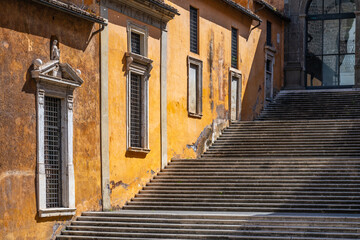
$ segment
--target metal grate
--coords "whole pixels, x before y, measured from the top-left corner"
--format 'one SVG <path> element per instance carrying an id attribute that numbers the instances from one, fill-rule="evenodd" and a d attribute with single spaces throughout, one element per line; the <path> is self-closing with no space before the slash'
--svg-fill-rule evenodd
<path id="1" fill-rule="evenodd" d="M 139 54 L 140 56 L 141 52 L 141 38 L 140 34 L 139 34 L 132 32 L 131 33 L 131 52 L 134 53 Z"/>
<path id="2" fill-rule="evenodd" d="M 231 65 L 233 68 L 237 68 L 238 60 L 238 30 L 234 28 L 232 28 L 231 34 L 232 32 L 231 41 Z"/>
<path id="3" fill-rule="evenodd" d="M 198 53 L 198 11 L 196 8 L 190 7 L 190 51 L 194 53 Z"/>
<path id="4" fill-rule="evenodd" d="M 272 46 L 272 23 L 269 21 L 267 21 L 267 25 L 266 40 L 266 45 L 268 46 Z"/>
<path id="5" fill-rule="evenodd" d="M 62 207 L 62 180 L 61 175 L 62 175 L 61 152 L 61 100 L 56 98 L 49 97 L 45 97 L 45 114 L 44 112 L 45 121 L 44 138 L 45 136 L 44 149 L 45 164 L 46 182 L 46 204 L 47 208 Z"/>
<path id="6" fill-rule="evenodd" d="M 142 130 L 141 126 L 142 120 L 142 100 L 141 77 L 140 75 L 131 73 L 130 94 L 131 94 L 130 99 L 130 107 L 131 111 L 130 116 L 130 143 L 131 147 L 142 147 Z"/>

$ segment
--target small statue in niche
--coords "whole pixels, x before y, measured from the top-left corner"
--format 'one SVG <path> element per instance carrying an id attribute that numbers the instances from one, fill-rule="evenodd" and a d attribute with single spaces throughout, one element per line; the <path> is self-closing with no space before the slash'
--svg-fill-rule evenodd
<path id="1" fill-rule="evenodd" d="M 60 58 L 60 50 L 57 46 L 58 41 L 56 40 L 54 40 L 52 44 L 51 50 L 51 54 L 50 59 L 53 60 L 59 60 Z"/>

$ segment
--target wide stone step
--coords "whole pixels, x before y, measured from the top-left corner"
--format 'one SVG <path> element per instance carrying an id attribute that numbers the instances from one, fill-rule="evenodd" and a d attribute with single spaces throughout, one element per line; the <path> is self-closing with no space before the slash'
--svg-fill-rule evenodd
<path id="1" fill-rule="evenodd" d="M 196 198 L 183 196 L 182 198 L 168 197 L 155 197 L 143 196 L 139 195 L 135 198 L 128 204 L 137 203 L 153 203 L 164 202 L 177 204 L 178 203 L 184 203 L 205 204 L 203 203 L 226 206 L 227 205 L 231 206 L 233 205 L 248 204 L 252 203 L 261 204 L 295 204 L 309 205 L 314 205 L 321 206 L 319 205 L 336 206 L 340 206 L 350 204 L 353 206 L 358 205 L 359 203 L 358 199 L 349 200 L 347 199 L 311 199 L 302 199 L 301 197 L 295 198 L 282 198 L 284 199 L 276 198 L 260 198 L 260 196 L 257 198 L 229 199 L 231 198 L 226 199 L 226 204 L 219 202 L 219 198 Z"/>
<path id="2" fill-rule="evenodd" d="M 295 195 L 297 194 L 289 195 L 252 195 L 250 194 L 244 195 L 240 193 L 237 195 L 226 195 L 219 192 L 215 195 L 207 194 L 202 194 L 196 195 L 196 193 L 190 193 L 185 195 L 175 194 L 166 194 L 146 193 L 142 192 L 141 194 L 136 194 L 135 198 L 131 200 L 136 201 L 139 199 L 158 199 L 171 200 L 184 199 L 184 201 L 195 201 L 195 199 L 202 201 L 218 201 L 235 202 L 240 200 L 245 201 L 252 201 L 252 199 L 257 199 L 258 202 L 274 201 L 278 202 L 287 201 L 305 201 L 303 202 L 311 201 L 326 202 L 330 201 L 339 202 L 347 201 L 352 202 L 359 203 L 360 196 L 338 195 L 339 196 L 330 195 Z"/>
<path id="3" fill-rule="evenodd" d="M 253 190 L 255 189 L 247 190 L 242 190 L 241 192 L 238 190 L 221 189 L 205 190 L 199 190 L 195 191 L 190 189 L 155 189 L 157 190 L 151 189 L 141 190 L 138 194 L 161 194 L 165 195 L 178 194 L 183 194 L 183 195 L 196 193 L 200 196 L 201 195 L 207 195 L 224 196 L 226 195 L 231 196 L 240 194 L 244 196 L 247 195 L 257 195 L 255 194 L 264 195 L 276 195 L 274 196 L 283 195 L 293 195 L 316 196 L 344 196 L 345 193 L 348 196 L 354 196 L 358 197 L 360 194 L 358 190 L 352 191 L 335 191 L 332 189 L 324 189 L 320 190 L 320 189 L 315 190 L 301 189 L 295 189 L 291 190 L 287 189 L 278 189 L 263 189 Z"/>
<path id="4" fill-rule="evenodd" d="M 213 211 L 236 212 L 282 212 L 286 213 L 286 212 L 290 213 L 292 212 L 297 213 L 301 213 L 305 212 L 310 213 L 340 213 L 357 214 L 360 212 L 360 208 L 353 208 L 355 209 L 350 208 L 345 205 L 344 208 L 326 208 L 317 206 L 313 206 L 316 208 L 304 207 L 297 207 L 294 205 L 285 206 L 281 207 L 271 206 L 267 207 L 266 204 L 261 204 L 254 206 L 248 205 L 241 207 L 233 207 L 227 206 L 225 207 L 221 206 L 217 207 L 211 206 L 176 206 L 172 204 L 166 205 L 164 204 L 160 206 L 146 205 L 136 205 L 132 204 L 130 205 L 125 205 L 122 209 L 129 210 L 148 210 L 157 211 L 161 210 L 184 211 Z"/>

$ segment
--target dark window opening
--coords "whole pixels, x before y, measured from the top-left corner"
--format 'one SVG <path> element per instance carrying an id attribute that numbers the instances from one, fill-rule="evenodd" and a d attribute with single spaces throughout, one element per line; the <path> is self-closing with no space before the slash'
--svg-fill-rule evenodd
<path id="1" fill-rule="evenodd" d="M 142 140 L 142 116 L 143 118 L 142 109 L 142 88 L 141 79 L 142 79 L 141 75 L 131 73 L 130 92 L 130 146 L 132 147 L 136 147 L 140 148 L 143 147 Z"/>
<path id="2" fill-rule="evenodd" d="M 238 30 L 234 28 L 232 28 L 231 33 L 232 31 L 231 42 L 231 65 L 233 68 L 237 68 L 238 66 Z"/>
<path id="3" fill-rule="evenodd" d="M 194 53 L 198 53 L 198 11 L 196 8 L 190 7 L 190 51 Z"/>
<path id="4" fill-rule="evenodd" d="M 139 34 L 132 32 L 131 33 L 131 52 L 137 54 L 141 55 L 141 38 L 140 34 Z"/>
<path id="5" fill-rule="evenodd" d="M 62 207 L 62 168 L 61 145 L 61 100 L 56 98 L 50 97 L 45 97 L 44 125 L 44 159 L 45 163 L 46 183 L 46 204 L 47 208 L 51 208 Z"/>
<path id="6" fill-rule="evenodd" d="M 268 46 L 272 46 L 272 23 L 269 21 L 267 21 L 267 25 L 266 38 L 266 45 Z"/>

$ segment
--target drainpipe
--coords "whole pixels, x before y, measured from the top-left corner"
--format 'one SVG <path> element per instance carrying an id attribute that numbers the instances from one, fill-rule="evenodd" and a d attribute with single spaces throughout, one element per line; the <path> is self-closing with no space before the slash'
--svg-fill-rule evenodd
<path id="1" fill-rule="evenodd" d="M 258 24 L 252 28 L 251 27 L 250 33 L 254 30 L 260 26 L 262 21 L 261 20 L 257 20 L 258 22 Z M 265 5 L 262 6 L 262 7 L 254 11 L 256 12 L 253 13 L 256 13 L 260 11 L 265 8 Z"/>

